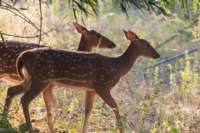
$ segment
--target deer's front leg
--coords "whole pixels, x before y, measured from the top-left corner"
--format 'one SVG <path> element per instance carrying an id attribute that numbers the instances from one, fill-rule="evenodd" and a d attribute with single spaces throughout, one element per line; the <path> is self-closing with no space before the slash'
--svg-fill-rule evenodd
<path id="1" fill-rule="evenodd" d="M 40 91 L 41 93 L 42 91 L 45 87 L 45 85 L 39 82 L 32 82 L 32 84 L 29 90 L 22 96 L 21 101 L 22 106 L 24 115 L 25 117 L 26 122 L 29 128 L 29 132 L 32 133 L 33 131 L 33 130 L 30 118 L 29 109 L 29 105 L 34 98 L 39 95 Z"/>
<path id="2" fill-rule="evenodd" d="M 85 99 L 86 97 L 85 102 L 85 116 L 84 123 L 82 131 L 82 133 L 87 133 L 88 122 L 89 116 L 90 116 L 93 105 L 94 98 L 95 94 L 95 92 L 88 92 L 90 91 L 86 92 L 86 96 Z"/>
<path id="3" fill-rule="evenodd" d="M 96 89 L 95 89 L 97 94 L 104 100 L 104 102 L 110 106 L 115 114 L 117 120 L 117 124 L 119 127 L 120 133 L 124 133 L 124 129 L 123 124 L 121 120 L 121 116 L 120 116 L 118 107 L 115 101 L 112 97 L 110 93 L 110 89 L 104 88 L 98 88 Z"/>
<path id="4" fill-rule="evenodd" d="M 47 112 L 47 116 L 48 126 L 51 133 L 54 132 L 53 127 L 54 123 L 53 122 L 52 110 L 53 106 L 57 105 L 56 104 L 56 100 L 54 95 L 53 94 L 52 89 L 53 85 L 49 85 L 51 86 L 46 87 L 43 93 L 43 97 L 44 99 Z"/>

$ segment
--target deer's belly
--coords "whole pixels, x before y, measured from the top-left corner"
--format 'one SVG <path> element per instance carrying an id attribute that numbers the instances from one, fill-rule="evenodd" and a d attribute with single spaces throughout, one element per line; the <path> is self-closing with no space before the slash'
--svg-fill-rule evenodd
<path id="1" fill-rule="evenodd" d="M 16 83 L 20 82 L 20 81 L 19 77 L 15 74 L 0 74 L 0 79 L 3 80 L 14 82 Z"/>
<path id="2" fill-rule="evenodd" d="M 77 81 L 73 80 L 75 81 L 69 80 L 57 80 L 59 81 L 54 81 L 53 84 L 54 86 L 59 87 L 64 87 L 78 90 L 89 91 L 93 91 L 95 90 L 91 88 L 88 82 L 84 81 L 80 82 L 81 81 Z"/>

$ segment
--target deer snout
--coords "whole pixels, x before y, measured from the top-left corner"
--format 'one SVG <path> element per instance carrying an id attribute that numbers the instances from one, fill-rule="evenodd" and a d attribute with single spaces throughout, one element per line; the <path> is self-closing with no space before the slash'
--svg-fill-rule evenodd
<path id="1" fill-rule="evenodd" d="M 156 53 L 153 58 L 156 59 L 160 58 L 160 54 L 158 53 Z"/>
<path id="2" fill-rule="evenodd" d="M 110 46 L 109 44 L 109 48 L 113 49 L 114 48 L 117 46 L 115 44 L 111 44 Z"/>

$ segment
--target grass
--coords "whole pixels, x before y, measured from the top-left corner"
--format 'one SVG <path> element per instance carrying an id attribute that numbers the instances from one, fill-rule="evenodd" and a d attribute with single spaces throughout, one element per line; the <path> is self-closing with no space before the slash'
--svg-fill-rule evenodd
<path id="1" fill-rule="evenodd" d="M 126 127 L 126 132 L 134 132 L 132 131 L 143 133 L 149 132 L 153 133 L 168 132 L 172 133 L 193 132 L 198 132 L 200 129 L 200 104 L 199 75 L 192 70 L 188 63 L 184 70 L 180 71 L 180 75 L 182 79 L 182 83 L 176 83 L 175 80 L 176 76 L 172 74 L 170 85 L 164 85 L 157 80 L 156 82 L 152 81 L 148 83 L 144 81 L 135 88 L 131 88 L 131 84 L 135 84 L 132 80 L 125 78 L 113 89 L 112 93 L 118 103 L 123 119 L 123 121 Z M 58 98 L 58 108 L 56 108 L 54 112 L 55 122 L 55 129 L 59 132 L 67 132 L 71 133 L 80 132 L 84 116 L 84 105 L 82 101 L 84 101 L 84 93 L 80 92 L 73 92 L 67 89 L 56 89 L 55 92 Z M 95 100 L 94 108 L 91 116 L 89 120 L 89 132 L 110 132 L 114 133 L 117 132 L 117 128 L 115 124 L 115 116 L 109 107 L 103 103 L 101 99 L 97 97 Z M 18 97 L 16 101 L 13 105 L 10 113 L 9 114 L 9 121 L 1 118 L 0 125 L 0 130 L 2 129 L 10 133 L 26 131 L 26 125 L 23 124 L 24 120 L 21 108 L 19 108 Z M 44 116 L 45 114 L 43 99 L 39 96 L 31 105 L 31 118 L 38 119 L 38 116 Z M 43 120 L 33 124 L 41 132 L 47 132 L 47 122 Z M 0 102 L 3 103 L 3 98 L 4 100 L 6 88 L 1 88 L 1 92 L 2 94 Z M 160 71 L 156 70 L 154 71 L 157 73 Z M 133 91 L 128 91 L 130 89 Z"/>

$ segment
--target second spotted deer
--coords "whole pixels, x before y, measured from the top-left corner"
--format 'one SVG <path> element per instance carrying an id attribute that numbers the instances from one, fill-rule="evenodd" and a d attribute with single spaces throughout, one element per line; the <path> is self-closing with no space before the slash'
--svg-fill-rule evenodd
<path id="1" fill-rule="evenodd" d="M 92 50 L 92 48 L 108 48 L 112 49 L 116 47 L 116 45 L 110 40 L 104 36 L 97 32 L 93 30 L 89 30 L 84 27 L 81 25 L 77 23 L 74 23 L 74 25 L 76 29 L 81 35 L 81 37 L 79 45 L 77 51 L 84 51 L 88 52 Z M 45 89 L 43 92 L 43 95 L 47 111 L 47 115 L 49 128 L 51 132 L 53 132 L 52 107 L 55 106 L 56 101 L 52 91 L 54 86 L 57 86 L 54 84 L 49 83 L 49 84 Z M 88 108 L 90 108 L 88 104 L 87 104 L 88 102 L 86 100 L 85 110 L 88 110 Z M 87 111 L 86 111 L 85 120 L 89 119 L 88 118 Z M 88 94 L 90 92 L 87 92 L 86 97 L 86 99 L 90 98 Z"/>

